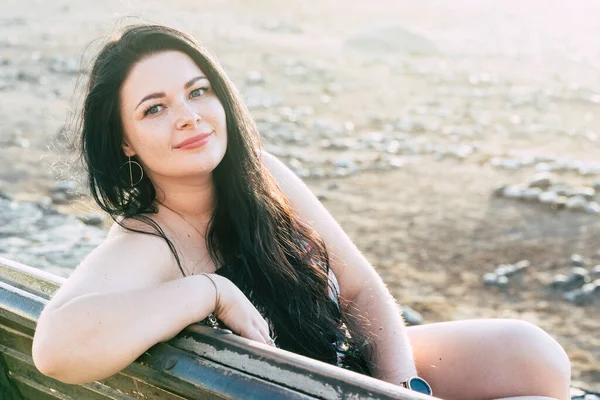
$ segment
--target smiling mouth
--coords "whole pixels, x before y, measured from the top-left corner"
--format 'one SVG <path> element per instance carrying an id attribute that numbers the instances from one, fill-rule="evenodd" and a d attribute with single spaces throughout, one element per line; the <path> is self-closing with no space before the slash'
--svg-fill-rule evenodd
<path id="1" fill-rule="evenodd" d="M 212 132 L 200 134 L 187 139 L 175 146 L 173 147 L 176 149 L 186 149 L 196 147 L 205 143 L 208 139 L 214 132 L 215 131 L 210 131 Z"/>

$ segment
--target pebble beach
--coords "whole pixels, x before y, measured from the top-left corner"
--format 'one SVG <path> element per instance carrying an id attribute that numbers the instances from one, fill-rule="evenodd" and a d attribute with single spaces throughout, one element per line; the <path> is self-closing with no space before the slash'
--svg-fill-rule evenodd
<path id="1" fill-rule="evenodd" d="M 572 362 L 573 399 L 600 400 L 600 46 L 600 5 L 592 1 L 510 1 L 486 4 L 475 1 L 343 1 L 325 0 L 312 4 L 265 1 L 128 1 L 78 2 L 65 0 L 20 2 L 7 0 L 0 21 L 0 256 L 66 277 L 91 250 L 102 242 L 112 221 L 95 207 L 88 195 L 82 171 L 69 145 L 91 58 L 118 27 L 133 23 L 163 23 L 191 33 L 218 58 L 240 91 L 261 132 L 266 150 L 278 157 L 309 185 L 382 277 L 411 324 L 478 318 L 514 318 L 527 320 L 546 330 L 565 348 Z"/>

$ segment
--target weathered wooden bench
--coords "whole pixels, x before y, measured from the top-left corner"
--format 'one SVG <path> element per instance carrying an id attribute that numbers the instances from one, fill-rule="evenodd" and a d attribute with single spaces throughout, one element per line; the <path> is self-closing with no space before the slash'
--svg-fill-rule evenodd
<path id="1" fill-rule="evenodd" d="M 33 363 L 31 355 L 32 342 L 37 320 L 44 306 L 65 280 L 60 277 L 0 257 L 0 399 L 30 399 L 35 400 L 58 399 L 90 400 L 103 399 L 271 399 L 396 399 L 413 400 L 434 398 L 289 352 L 263 345 L 232 334 L 195 324 L 188 327 L 173 339 L 155 345 L 122 371 L 104 380 L 81 385 L 69 385 L 41 374 Z"/>

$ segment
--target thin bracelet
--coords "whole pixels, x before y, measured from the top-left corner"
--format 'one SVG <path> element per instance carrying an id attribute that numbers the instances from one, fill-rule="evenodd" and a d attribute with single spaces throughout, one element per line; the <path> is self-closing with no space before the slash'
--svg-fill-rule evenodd
<path id="1" fill-rule="evenodd" d="M 216 295 L 215 308 L 213 311 L 214 314 L 217 315 L 217 312 L 216 312 L 219 305 L 220 299 L 220 295 L 218 287 L 216 283 L 212 277 L 207 273 L 203 273 L 200 275 L 203 275 L 210 279 L 216 290 Z"/>

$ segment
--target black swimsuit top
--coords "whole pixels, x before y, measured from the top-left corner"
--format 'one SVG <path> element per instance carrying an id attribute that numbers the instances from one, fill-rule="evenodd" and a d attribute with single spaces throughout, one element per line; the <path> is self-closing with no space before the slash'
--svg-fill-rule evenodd
<path id="1" fill-rule="evenodd" d="M 369 375 L 369 370 L 362 355 L 357 349 L 351 347 L 348 340 L 351 336 L 346 324 L 342 322 L 340 328 L 341 333 L 333 344 L 335 344 L 336 352 L 336 360 L 335 365 L 342 368 Z M 340 303 L 339 299 L 340 289 L 338 281 L 334 273 L 327 264 L 320 263 L 319 265 L 327 271 L 329 279 L 328 290 L 329 297 L 336 305 L 339 311 L 340 307 Z M 216 329 L 227 329 L 222 326 L 217 318 L 211 313 L 207 318 L 197 323 L 203 325 L 210 326 Z M 227 266 L 223 266 L 217 270 L 217 274 L 224 276 L 225 270 Z M 274 332 L 274 325 L 268 318 L 263 316 Z M 309 243 L 304 242 L 307 247 L 310 251 Z M 275 345 L 279 347 L 277 344 L 275 335 Z"/>

